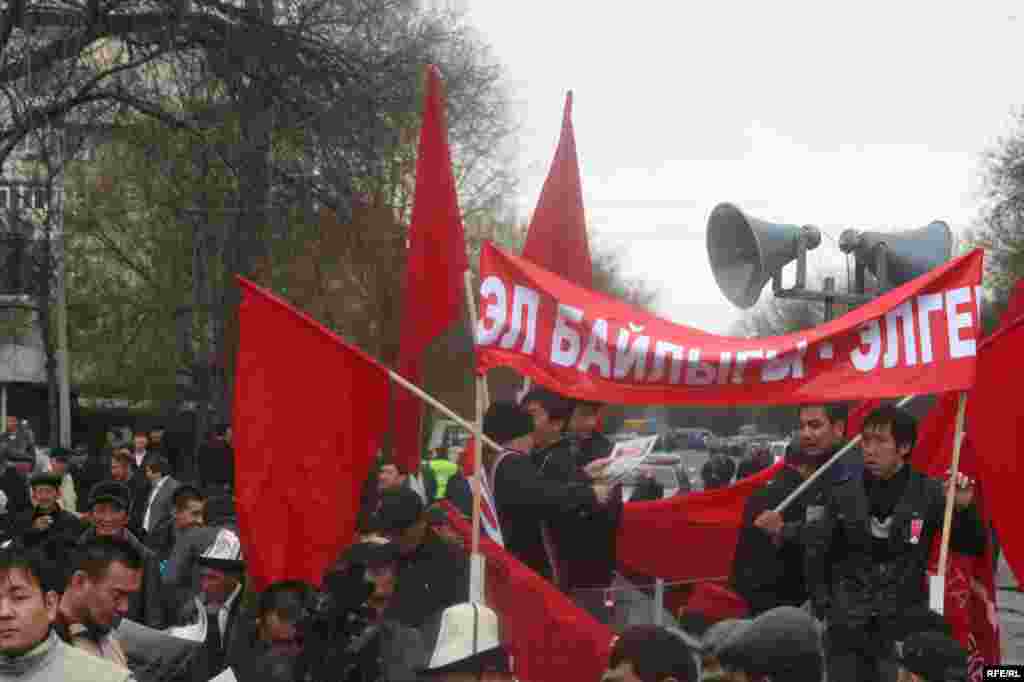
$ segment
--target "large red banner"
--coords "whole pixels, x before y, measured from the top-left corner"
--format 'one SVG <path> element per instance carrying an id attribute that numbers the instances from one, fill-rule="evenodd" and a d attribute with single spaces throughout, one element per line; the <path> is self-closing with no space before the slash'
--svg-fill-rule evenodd
<path id="1" fill-rule="evenodd" d="M 544 269 L 486 243 L 481 254 L 480 316 L 476 331 L 478 371 L 504 365 L 574 398 L 621 404 L 770 404 L 852 400 L 963 390 L 974 384 L 983 254 L 979 249 L 956 259 L 827 324 L 785 336 L 749 339 L 714 335 L 668 321 L 604 295 L 581 288 Z"/>

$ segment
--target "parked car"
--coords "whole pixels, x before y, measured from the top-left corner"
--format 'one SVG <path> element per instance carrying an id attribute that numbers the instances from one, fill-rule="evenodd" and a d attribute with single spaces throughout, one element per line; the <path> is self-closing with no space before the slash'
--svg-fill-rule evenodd
<path id="1" fill-rule="evenodd" d="M 689 492 L 692 488 L 690 479 L 681 465 L 669 463 L 670 460 L 657 459 L 652 463 L 642 465 L 628 475 L 623 481 L 623 499 L 628 502 L 641 477 L 648 473 L 653 475 L 655 481 L 663 487 L 663 498 L 673 497 L 681 492 Z"/>

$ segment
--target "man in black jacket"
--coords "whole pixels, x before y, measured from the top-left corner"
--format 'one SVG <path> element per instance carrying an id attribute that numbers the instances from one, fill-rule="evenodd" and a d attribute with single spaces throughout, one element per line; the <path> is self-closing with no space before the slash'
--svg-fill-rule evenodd
<path id="1" fill-rule="evenodd" d="M 555 584 L 598 619 L 606 623 L 609 617 L 604 592 L 611 586 L 615 565 L 615 540 L 622 507 L 621 486 L 609 490 L 609 500 L 595 508 L 557 515 L 545 523 L 545 530 L 549 532 L 556 567 Z M 541 475 L 546 479 L 562 484 L 588 487 L 593 483 L 592 474 L 600 459 L 608 454 L 593 437 L 597 413 L 593 423 L 586 423 L 591 432 L 582 440 L 575 434 L 564 433 L 578 408 L 575 402 L 543 388 L 534 388 L 521 401 L 533 421 L 534 448 L 530 454 Z M 593 409 L 589 404 L 585 409 L 589 416 Z"/>
<path id="2" fill-rule="evenodd" d="M 34 506 L 20 514 L 15 520 L 14 534 L 21 536 L 25 548 L 49 546 L 52 550 L 50 557 L 63 563 L 68 558 L 68 552 L 85 529 L 85 525 L 74 515 L 60 508 L 58 502 L 61 477 L 50 473 L 36 473 L 31 478 L 31 493 Z"/>
<path id="3" fill-rule="evenodd" d="M 863 474 L 836 481 L 826 488 L 818 506 L 813 499 L 806 512 L 807 581 L 815 611 L 827 621 L 828 677 L 831 682 L 871 682 L 880 679 L 880 661 L 894 657 L 894 644 L 919 631 L 944 627 L 940 619 L 928 609 L 926 572 L 933 539 L 942 531 L 945 497 L 942 484 L 910 469 L 909 459 L 916 440 L 916 419 L 901 408 L 887 406 L 873 411 L 865 421 L 863 431 Z M 955 507 L 950 546 L 952 550 L 977 556 L 985 550 L 986 534 L 973 503 L 973 485 L 965 479 L 956 482 Z"/>
<path id="4" fill-rule="evenodd" d="M 742 525 L 733 562 L 730 581 L 733 589 L 747 601 L 753 615 L 781 606 L 800 606 L 807 600 L 808 594 L 804 574 L 804 553 L 801 535 L 809 500 L 819 494 L 824 481 L 816 484 L 797 499 L 781 515 L 773 510 L 804 482 L 803 481 L 833 456 L 843 444 L 846 425 L 846 408 L 842 405 L 803 405 L 798 412 L 800 440 L 799 447 L 790 446 L 787 450 L 784 468 L 778 472 L 768 484 L 750 496 L 745 505 Z M 827 480 L 839 480 L 858 470 L 861 458 L 859 451 L 853 450 L 822 477 Z"/>
<path id="5" fill-rule="evenodd" d="M 543 525 L 563 515 L 587 514 L 595 510 L 609 497 L 609 487 L 598 484 L 580 482 L 564 483 L 544 477 L 532 457 L 527 452 L 533 443 L 529 435 L 533 427 L 531 418 L 521 407 L 510 401 L 497 401 L 488 408 L 484 418 L 483 430 L 489 439 L 507 448 L 497 451 L 485 445 L 483 449 L 483 470 L 491 486 L 506 550 L 538 574 L 550 580 L 554 578 L 553 553 L 554 547 L 544 539 Z"/>
<path id="6" fill-rule="evenodd" d="M 374 518 L 376 530 L 396 544 L 400 554 L 394 594 L 384 617 L 410 627 L 419 627 L 436 612 L 467 599 L 469 594 L 469 564 L 466 556 L 460 549 L 450 545 L 433 531 L 429 524 L 422 500 L 418 494 L 409 488 L 402 487 L 383 492 L 379 508 Z"/>

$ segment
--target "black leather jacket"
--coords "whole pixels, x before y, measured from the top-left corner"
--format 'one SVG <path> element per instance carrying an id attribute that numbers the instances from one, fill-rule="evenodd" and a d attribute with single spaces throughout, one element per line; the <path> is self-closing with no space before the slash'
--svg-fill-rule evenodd
<path id="1" fill-rule="evenodd" d="M 580 509 L 555 516 L 548 523 L 554 543 L 558 570 L 556 584 L 567 593 L 575 589 L 590 589 L 607 588 L 611 583 L 616 563 L 616 537 L 622 509 L 621 494 L 616 494 L 606 505 Z M 534 450 L 531 455 L 542 477 L 548 480 L 588 490 L 591 482 L 583 471 L 582 464 L 606 455 L 601 444 L 588 439 L 582 441 L 573 435 L 566 435 L 563 439 L 545 448 Z"/>
<path id="2" fill-rule="evenodd" d="M 945 500 L 941 483 L 911 470 L 905 488 L 892 513 L 883 559 L 879 560 L 877 530 L 873 538 L 868 498 L 863 475 L 852 475 L 835 482 L 807 507 L 805 524 L 806 572 L 808 588 L 817 611 L 828 617 L 830 624 L 861 624 L 873 617 L 897 617 L 906 610 L 926 605 L 928 600 L 926 572 L 933 541 L 942 528 Z M 974 505 L 954 514 L 950 548 L 964 553 L 977 554 L 984 550 L 985 532 Z"/>

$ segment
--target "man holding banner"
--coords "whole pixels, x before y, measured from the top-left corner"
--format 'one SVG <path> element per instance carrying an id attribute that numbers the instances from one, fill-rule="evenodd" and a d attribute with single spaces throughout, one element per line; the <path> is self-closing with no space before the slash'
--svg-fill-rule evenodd
<path id="1" fill-rule="evenodd" d="M 911 469 L 909 461 L 917 436 L 916 419 L 900 407 L 888 406 L 875 409 L 863 422 L 863 474 L 839 480 L 826 488 L 822 504 L 810 503 L 806 510 L 807 580 L 814 610 L 827 623 L 828 674 L 830 682 L 870 682 L 881 679 L 880 661 L 897 657 L 903 639 L 916 632 L 948 629 L 938 614 L 929 609 L 926 574 L 933 538 L 942 531 L 945 499 L 941 484 Z M 961 478 L 956 492 L 951 541 L 955 551 L 975 555 L 984 551 L 985 531 L 973 506 L 973 483 Z"/>

